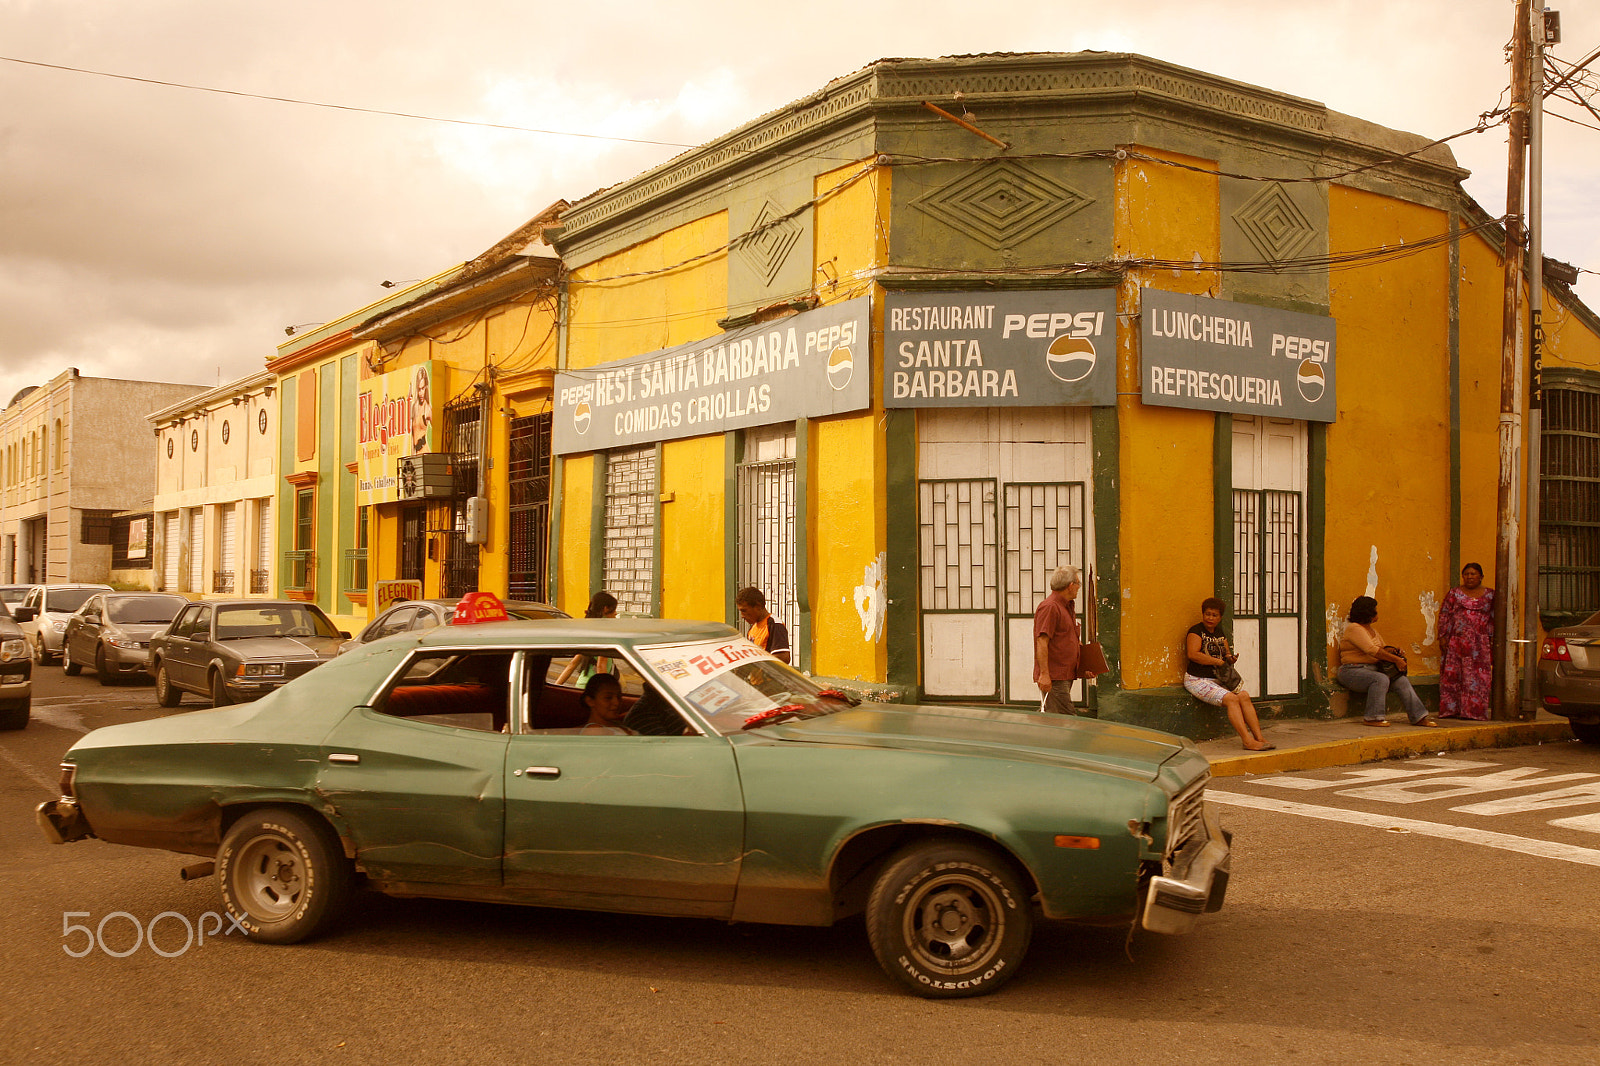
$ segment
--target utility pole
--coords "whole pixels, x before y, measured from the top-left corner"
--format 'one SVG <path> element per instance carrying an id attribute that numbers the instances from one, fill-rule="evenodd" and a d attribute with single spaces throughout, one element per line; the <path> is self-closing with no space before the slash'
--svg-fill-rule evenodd
<path id="1" fill-rule="evenodd" d="M 1542 220 L 1542 168 L 1544 77 L 1544 51 L 1547 41 L 1546 12 L 1535 6 L 1530 13 L 1531 58 L 1528 168 L 1529 388 L 1528 467 L 1528 497 L 1526 547 L 1526 586 L 1523 621 L 1524 672 L 1520 719 L 1531 720 L 1539 707 L 1539 673 L 1537 666 L 1539 628 L 1542 485 L 1542 398 L 1541 371 L 1544 336 L 1542 321 L 1543 287 Z"/>
<path id="2" fill-rule="evenodd" d="M 1524 233 L 1522 211 L 1529 102 L 1530 0 L 1517 0 L 1512 43 L 1511 98 L 1508 132 L 1508 169 L 1505 230 L 1500 411 L 1498 425 L 1498 478 L 1494 621 L 1496 638 L 1493 650 L 1494 683 L 1492 697 L 1492 716 L 1499 720 L 1513 720 L 1519 715 L 1514 604 L 1518 601 L 1517 558 L 1519 484 L 1521 472 L 1521 437 L 1522 365 L 1519 353 L 1519 312 Z"/>

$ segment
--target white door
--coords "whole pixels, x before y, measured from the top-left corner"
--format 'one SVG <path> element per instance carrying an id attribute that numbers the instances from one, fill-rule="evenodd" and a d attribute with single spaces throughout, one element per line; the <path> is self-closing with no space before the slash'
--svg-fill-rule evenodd
<path id="1" fill-rule="evenodd" d="M 177 591 L 179 587 L 180 552 L 179 514 L 175 511 L 162 514 L 164 539 L 162 577 L 162 589 L 169 591 Z"/>
<path id="2" fill-rule="evenodd" d="M 239 591 L 237 557 L 236 505 L 232 502 L 219 506 L 219 560 L 217 570 L 222 574 L 217 592 L 235 593 Z"/>
<path id="3" fill-rule="evenodd" d="M 272 546 L 273 542 L 272 511 L 272 500 L 269 496 L 258 501 L 258 510 L 255 566 L 248 591 L 252 594 L 267 594 L 271 592 L 271 574 L 273 570 Z"/>
<path id="4" fill-rule="evenodd" d="M 204 545 L 203 531 L 204 525 L 204 508 L 196 507 L 189 510 L 189 527 L 188 546 L 190 554 L 189 561 L 189 578 L 187 591 L 198 594 L 204 590 L 205 586 L 203 579 Z"/>
<path id="5" fill-rule="evenodd" d="M 1306 672 L 1305 634 L 1305 505 L 1308 462 L 1306 423 L 1235 414 L 1233 422 L 1233 525 L 1234 559 L 1233 630 L 1240 671 L 1252 696 L 1296 696 Z"/>

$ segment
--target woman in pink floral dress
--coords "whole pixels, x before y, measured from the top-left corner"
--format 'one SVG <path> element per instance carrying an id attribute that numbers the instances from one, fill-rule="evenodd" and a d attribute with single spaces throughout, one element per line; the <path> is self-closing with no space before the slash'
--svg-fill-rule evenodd
<path id="1" fill-rule="evenodd" d="M 1483 720 L 1488 719 L 1492 682 L 1492 651 L 1494 590 L 1483 586 L 1483 569 L 1478 563 L 1468 563 L 1462 570 L 1462 583 L 1446 595 L 1438 617 L 1438 638 L 1442 651 L 1440 685 L 1439 718 Z"/>

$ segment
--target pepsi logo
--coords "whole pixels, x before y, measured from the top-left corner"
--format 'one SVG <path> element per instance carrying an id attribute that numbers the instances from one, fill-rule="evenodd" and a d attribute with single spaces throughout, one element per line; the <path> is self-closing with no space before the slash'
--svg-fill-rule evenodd
<path id="1" fill-rule="evenodd" d="M 1296 377 L 1296 382 L 1301 395 L 1308 402 L 1315 403 L 1323 396 L 1326 386 L 1325 375 L 1321 365 L 1308 359 L 1301 362 Z"/>
<path id="2" fill-rule="evenodd" d="M 1096 363 L 1096 350 L 1088 339 L 1062 335 L 1054 338 L 1047 351 L 1046 362 L 1047 368 L 1052 375 L 1064 383 L 1075 383 L 1083 380 L 1092 372 Z"/>
<path id="3" fill-rule="evenodd" d="M 849 347 L 840 346 L 833 349 L 829 356 L 827 370 L 829 384 L 835 391 L 841 391 L 849 385 L 853 372 L 853 356 Z"/>
<path id="4" fill-rule="evenodd" d="M 591 419 L 591 409 L 588 402 L 582 401 L 577 404 L 574 411 L 574 424 L 576 431 L 580 434 L 586 433 Z"/>

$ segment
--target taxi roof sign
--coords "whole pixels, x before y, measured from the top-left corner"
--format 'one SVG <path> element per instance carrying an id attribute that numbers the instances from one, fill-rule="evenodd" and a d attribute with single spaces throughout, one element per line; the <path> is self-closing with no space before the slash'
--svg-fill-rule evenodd
<path id="1" fill-rule="evenodd" d="M 467 594 L 457 603 L 448 625 L 468 625 L 509 620 L 509 616 L 502 601 L 494 593 L 483 591 L 476 591 Z"/>

